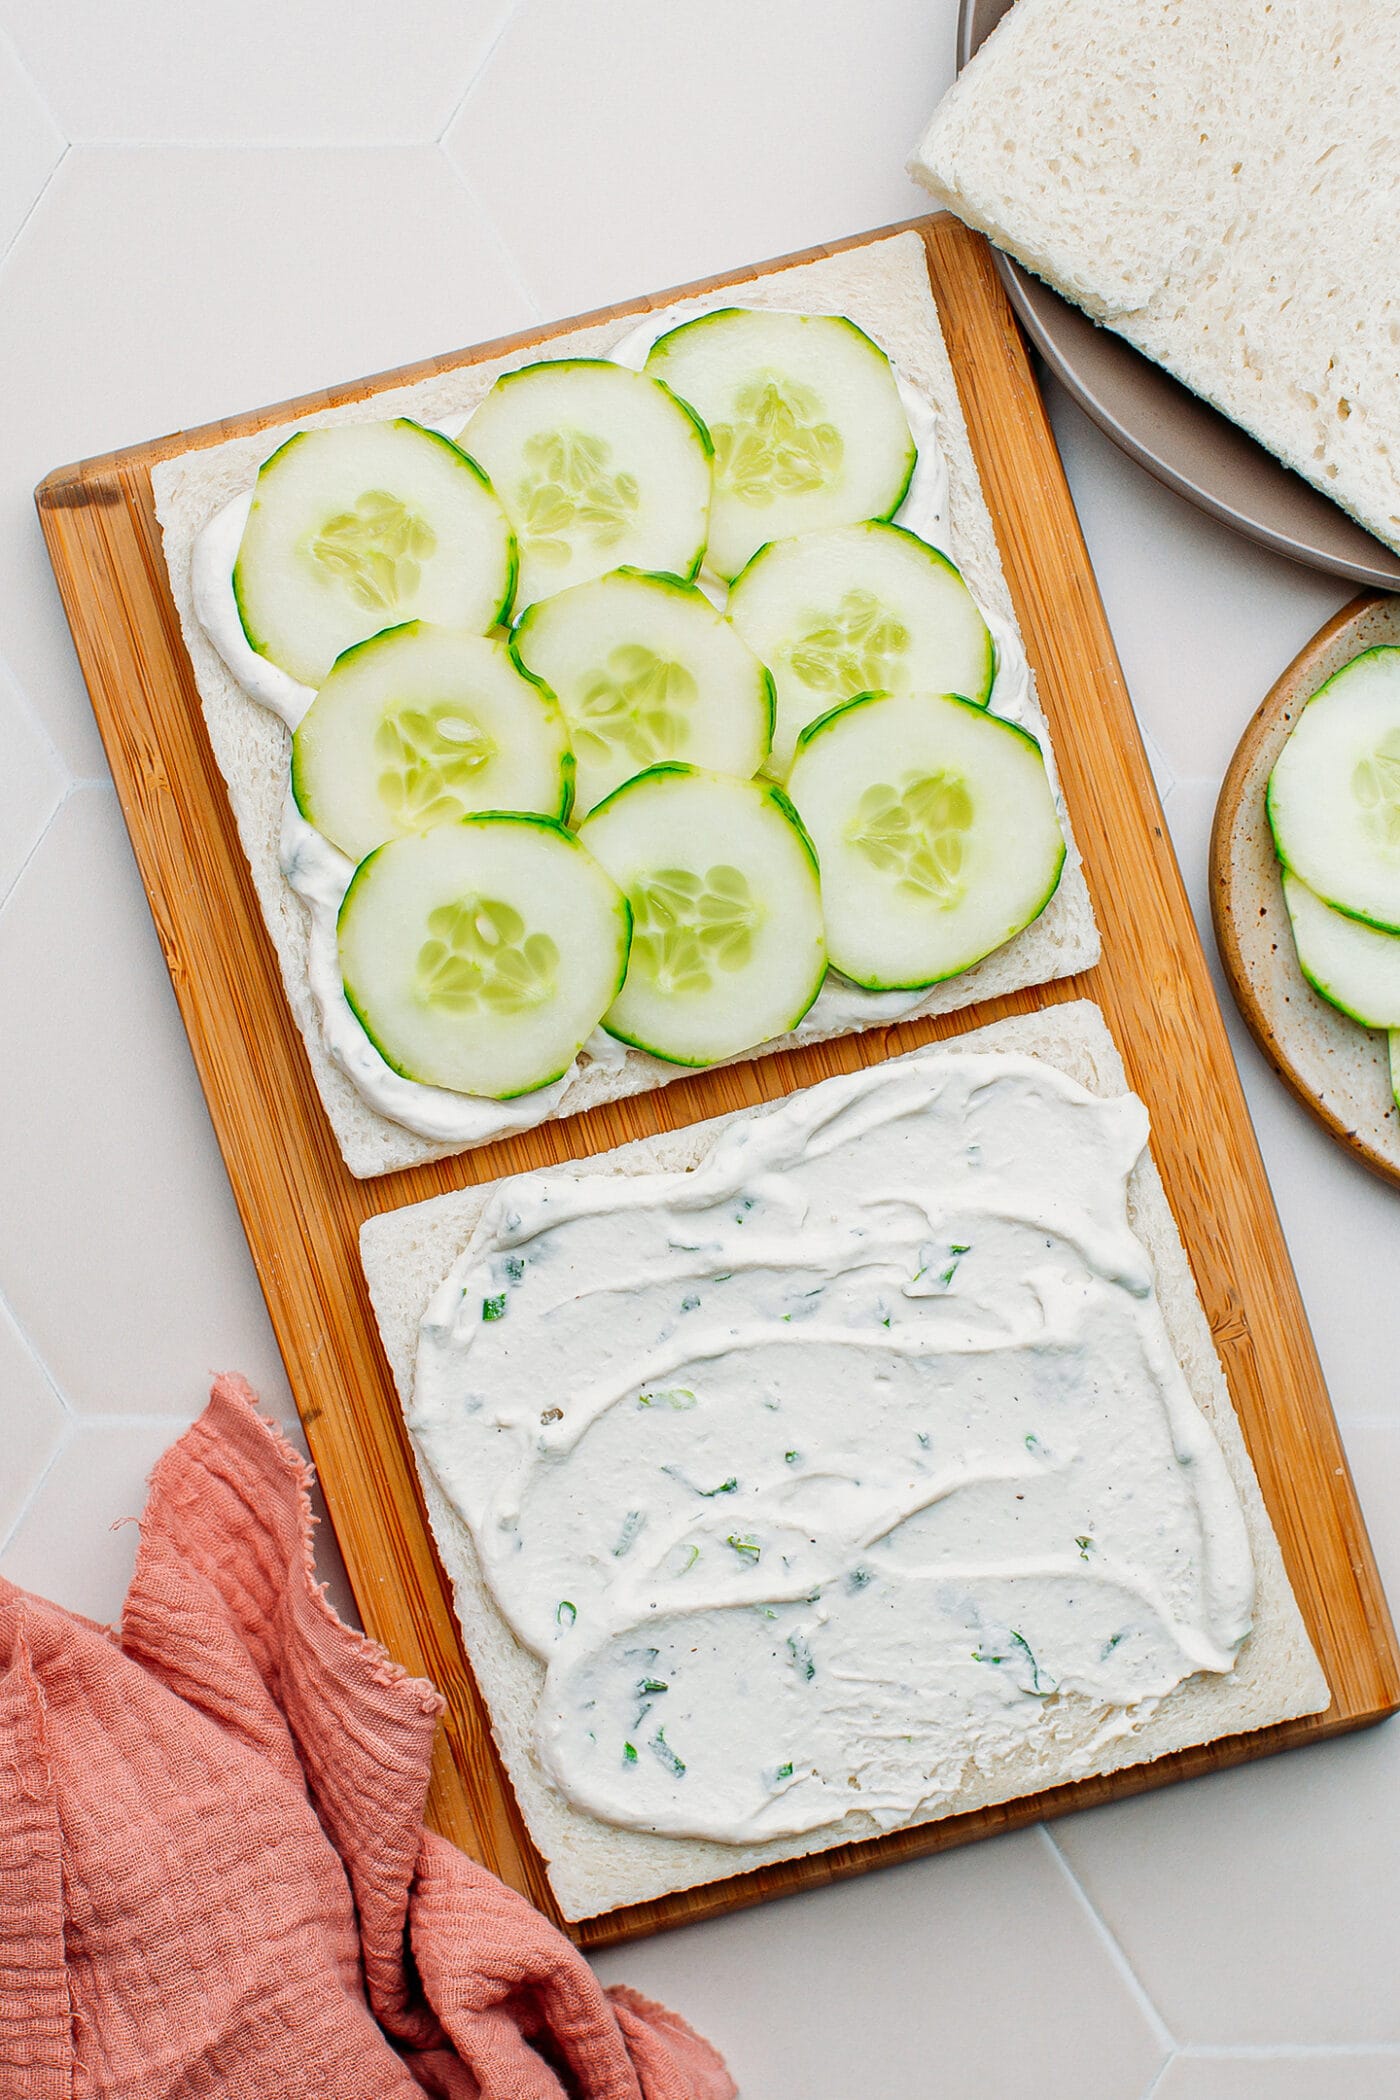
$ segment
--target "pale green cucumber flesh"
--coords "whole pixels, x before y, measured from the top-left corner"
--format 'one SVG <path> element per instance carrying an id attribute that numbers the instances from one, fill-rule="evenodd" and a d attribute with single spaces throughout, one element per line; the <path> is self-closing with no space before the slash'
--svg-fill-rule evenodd
<path id="1" fill-rule="evenodd" d="M 518 535 L 520 558 L 517 609 L 623 565 L 672 572 L 691 579 L 699 571 L 707 540 L 711 482 L 710 447 L 702 422 L 657 379 L 601 360 L 567 359 L 534 364 L 502 376 L 473 414 L 460 442 L 483 464 Z"/>
<path id="2" fill-rule="evenodd" d="M 625 896 L 572 834 L 552 819 L 492 811 L 391 841 L 371 853 L 356 870 L 339 913 L 339 948 L 346 998 L 373 1044 L 393 1069 L 412 1081 L 488 1098 L 509 1099 L 548 1084 L 566 1070 L 615 997 L 625 975 L 631 921 Z"/>
<path id="3" fill-rule="evenodd" d="M 759 551 L 732 585 L 727 615 L 774 675 L 779 695 L 770 771 L 777 779 L 787 775 L 800 731 L 836 705 L 867 691 L 955 693 L 982 706 L 991 695 L 996 663 L 992 637 L 958 570 L 946 557 L 903 528 L 881 522 L 863 522 L 772 543 Z"/>
<path id="4" fill-rule="evenodd" d="M 1045 908 L 1058 885 L 1067 849 L 1039 745 L 1025 731 L 956 696 L 871 694 L 843 704 L 803 731 L 787 787 L 818 851 L 830 963 L 855 984 L 871 990 L 919 989 L 959 973 L 1015 936 Z"/>
<path id="5" fill-rule="evenodd" d="M 1400 933 L 1400 648 L 1382 646 L 1352 659 L 1309 699 L 1275 763 L 1268 786 L 1266 806 L 1278 858 L 1324 902 L 1340 912 L 1387 931 Z"/>
<path id="6" fill-rule="evenodd" d="M 670 758 L 747 778 L 768 755 L 772 722 L 772 685 L 765 667 L 697 586 L 675 577 L 624 568 L 555 594 L 529 608 L 516 627 L 511 644 L 518 658 L 554 690 L 566 717 L 577 764 L 575 806 L 576 822 L 627 779 Z"/>
<path id="7" fill-rule="evenodd" d="M 568 815 L 574 763 L 563 713 L 545 684 L 518 665 L 503 642 L 417 622 L 386 631 L 342 654 L 292 737 L 292 787 L 298 806 L 314 827 L 357 863 L 380 843 L 479 811 L 518 810 L 564 819 Z"/>
<path id="8" fill-rule="evenodd" d="M 818 993 L 826 967 L 818 873 L 811 844 L 785 795 L 769 784 L 665 763 L 630 780 L 599 805 L 581 827 L 580 836 L 627 894 L 633 917 L 633 942 L 627 979 L 602 1024 L 616 1038 L 673 1063 L 700 1067 L 755 1047 L 795 1027 Z"/>
<path id="9" fill-rule="evenodd" d="M 344 650 L 391 626 L 418 619 L 483 634 L 509 613 L 516 576 L 515 537 L 483 471 L 447 438 L 402 419 L 298 432 L 262 466 L 235 564 L 233 586 L 245 635 L 254 649 L 304 684 L 318 687 Z"/>
<path id="10" fill-rule="evenodd" d="M 1315 896 L 1298 877 L 1284 869 L 1282 884 L 1300 967 L 1312 987 L 1333 1006 L 1364 1027 L 1382 1029 L 1400 1028 L 1400 935 L 1388 933 L 1336 911 Z"/>
<path id="11" fill-rule="evenodd" d="M 729 308 L 683 323 L 657 340 L 645 368 L 663 379 L 703 417 L 714 445 L 714 487 L 708 560 L 717 575 L 732 580 L 763 543 L 800 533 L 894 515 L 906 492 L 918 456 L 888 360 L 868 336 L 848 319 Z"/>

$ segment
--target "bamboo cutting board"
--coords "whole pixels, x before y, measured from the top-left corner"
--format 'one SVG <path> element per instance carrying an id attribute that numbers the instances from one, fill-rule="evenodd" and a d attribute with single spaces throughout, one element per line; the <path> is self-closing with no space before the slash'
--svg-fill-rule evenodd
<path id="1" fill-rule="evenodd" d="M 345 1171 L 309 1074 L 237 839 L 168 591 L 149 478 L 156 460 L 549 338 L 544 329 L 55 471 L 38 489 L 40 518 L 220 1144 L 365 1626 L 410 1671 L 432 1677 L 450 1702 L 434 1768 L 428 1815 L 436 1826 L 557 1918 L 543 1870 L 501 1772 L 426 1526 L 400 1413 L 361 1275 L 356 1233 L 369 1213 L 699 1120 L 1000 1017 L 1080 995 L 1100 1004 L 1153 1120 L 1153 1145 L 1300 1605 L 1334 1695 L 1328 1712 L 1031 1797 L 613 1912 L 569 1929 L 587 1947 L 678 1924 L 1369 1723 L 1400 1706 L 1400 1656 L 1206 968 L 1043 405 L 985 245 L 949 216 L 916 220 L 1013 598 L 1046 714 L 1105 944 L 1102 963 L 1079 977 L 932 1019 L 719 1070 L 436 1164 L 364 1184 Z M 587 319 L 618 318 L 675 299 L 673 291 Z M 804 262 L 874 238 L 868 235 L 783 260 Z M 741 286 L 751 269 L 685 291 Z"/>

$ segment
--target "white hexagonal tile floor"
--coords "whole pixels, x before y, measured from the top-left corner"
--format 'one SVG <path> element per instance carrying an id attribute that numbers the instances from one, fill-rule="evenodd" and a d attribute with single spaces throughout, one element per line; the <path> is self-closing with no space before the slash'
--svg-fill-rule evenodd
<path id="1" fill-rule="evenodd" d="M 33 518 L 31 484 L 66 459 L 912 213 L 922 208 L 902 161 L 951 71 L 956 0 L 779 0 L 663 8 L 634 0 L 412 0 L 376 12 L 315 0 L 252 0 L 234 17 L 179 3 L 0 0 L 0 1063 L 0 1571 L 104 1620 L 119 1610 L 149 1467 L 202 1404 L 212 1369 L 242 1368 L 301 1439 Z M 600 1956 L 598 1968 L 671 2000 L 728 2049 L 748 2100 L 835 2100 L 872 2090 L 924 2100 L 1382 2100 L 1400 2089 L 1400 1729 L 1330 1746 L 729 1918 Z M 1248 716 L 1284 664 L 1348 590 L 1248 547 L 1141 475 L 1051 386 L 1052 413 L 1207 950 L 1205 855 L 1218 781 Z M 1339 1154 L 1275 1083 L 1226 1003 L 1232 1036 L 1363 1498 L 1391 1581 L 1400 1589 L 1400 1202 Z M 338 1609 L 353 1611 L 331 1535 L 321 1532 L 317 1563 Z"/>

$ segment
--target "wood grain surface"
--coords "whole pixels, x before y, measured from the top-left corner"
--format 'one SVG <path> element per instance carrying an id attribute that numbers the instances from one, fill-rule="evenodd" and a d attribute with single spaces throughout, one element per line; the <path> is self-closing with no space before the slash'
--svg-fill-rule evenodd
<path id="1" fill-rule="evenodd" d="M 1328 1133 L 1378 1175 L 1400 1188 L 1400 1113 L 1392 1092 L 1386 1035 L 1352 1022 L 1323 999 L 1306 980 L 1298 962 L 1265 807 L 1268 778 L 1303 706 L 1315 690 L 1355 655 L 1373 646 L 1400 644 L 1400 596 L 1366 594 L 1352 601 L 1319 630 L 1275 683 L 1246 729 L 1223 781 L 1212 830 L 1210 865 L 1212 912 L 1222 962 L 1242 1015 L 1269 1062 Z"/>
<path id="2" fill-rule="evenodd" d="M 716 1071 L 367 1186 L 344 1170 L 309 1074 L 238 843 L 165 579 L 149 476 L 155 460 L 458 365 L 548 341 L 547 328 L 56 471 L 37 491 L 42 525 L 220 1144 L 365 1627 L 406 1667 L 433 1679 L 449 1698 L 428 1805 L 430 1821 L 557 1918 L 544 1872 L 505 1784 L 427 1529 L 406 1437 L 357 1260 L 357 1228 L 368 1213 L 702 1119 L 1000 1017 L 1080 995 L 1100 1004 L 1153 1120 L 1153 1144 L 1299 1601 L 1334 1694 L 1328 1713 L 1178 1754 L 1138 1768 L 612 1912 L 568 1929 L 590 1946 L 707 1916 L 1374 1721 L 1400 1704 L 1400 1656 L 1209 978 L 1043 405 L 984 243 L 949 217 L 916 220 L 1018 616 L 1038 682 L 1105 943 L 1102 964 L 1076 978 L 934 1018 Z M 681 296 L 673 290 L 587 320 L 629 316 Z M 771 262 L 682 291 L 741 285 Z M 869 235 L 784 259 L 796 263 L 860 245 Z"/>

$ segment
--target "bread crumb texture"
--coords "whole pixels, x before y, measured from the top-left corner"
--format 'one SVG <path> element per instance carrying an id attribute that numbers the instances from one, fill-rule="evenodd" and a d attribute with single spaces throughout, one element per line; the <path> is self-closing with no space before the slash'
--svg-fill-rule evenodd
<path id="1" fill-rule="evenodd" d="M 947 207 L 1235 421 L 1388 544 L 1400 548 L 1400 277 L 1393 223 L 1400 148 L 1386 90 L 1400 56 L 1398 0 L 1020 0 L 938 107 L 910 170 Z"/>

